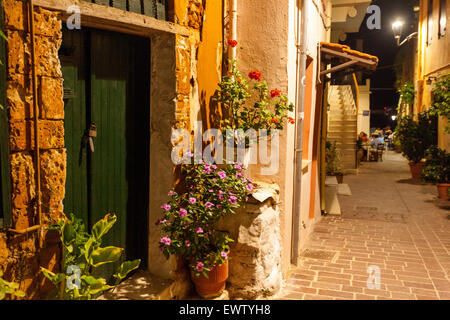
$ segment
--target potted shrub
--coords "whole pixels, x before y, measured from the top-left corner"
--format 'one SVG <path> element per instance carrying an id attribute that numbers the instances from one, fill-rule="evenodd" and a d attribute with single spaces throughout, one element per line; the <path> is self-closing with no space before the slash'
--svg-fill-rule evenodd
<path id="1" fill-rule="evenodd" d="M 409 161 L 410 168 L 413 179 L 420 179 L 425 163 L 423 160 L 426 154 L 427 149 L 436 144 L 436 129 L 437 120 L 435 116 L 431 115 L 427 112 L 423 112 L 418 115 L 418 121 L 414 120 L 412 115 L 408 115 L 401 118 L 396 129 L 396 136 L 399 139 L 402 153 Z"/>
<path id="2" fill-rule="evenodd" d="M 397 153 L 401 153 L 401 144 L 399 139 L 397 138 L 395 138 L 393 143 L 394 147 L 394 151 Z"/>
<path id="3" fill-rule="evenodd" d="M 294 112 L 294 105 L 288 102 L 288 98 L 278 89 L 269 90 L 267 82 L 263 80 L 261 72 L 254 70 L 248 74 L 248 80 L 241 74 L 237 68 L 237 61 L 229 61 L 230 65 L 230 73 L 224 76 L 219 84 L 213 99 L 222 106 L 224 117 L 220 122 L 220 128 L 224 133 L 228 130 L 233 133 L 234 144 L 240 148 L 245 147 L 245 159 L 235 159 L 243 162 L 244 168 L 248 168 L 250 146 L 257 143 L 262 139 L 269 139 L 273 130 L 283 130 L 286 120 L 291 124 L 295 124 L 294 118 L 290 117 L 289 112 Z M 244 137 L 243 133 L 250 129 L 255 130 L 255 138 Z"/>
<path id="4" fill-rule="evenodd" d="M 356 140 L 357 150 L 357 161 L 358 167 L 360 166 L 360 162 L 363 160 L 364 156 L 363 141 L 361 137 L 358 137 L 357 142 Z"/>
<path id="5" fill-rule="evenodd" d="M 343 180 L 344 172 L 341 163 L 340 154 L 338 150 L 337 149 L 337 142 L 332 143 L 328 141 L 326 143 L 326 174 L 330 176 L 336 176 L 336 178 L 339 184 L 343 184 Z"/>
<path id="6" fill-rule="evenodd" d="M 446 152 L 447 151 L 441 149 L 436 146 L 432 146 L 427 152 L 428 156 L 422 175 L 422 179 L 427 182 L 436 183 L 438 191 L 439 197 L 444 200 L 449 200 L 448 191 L 450 185 L 450 153 Z"/>
<path id="7" fill-rule="evenodd" d="M 164 217 L 156 223 L 161 226 L 162 236 L 158 246 L 167 259 L 172 255 L 184 258 L 189 264 L 190 273 L 198 294 L 205 298 L 219 296 L 225 288 L 225 282 L 228 276 L 228 262 L 230 251 L 229 244 L 233 241 L 226 232 L 217 229 L 216 224 L 221 218 L 235 213 L 235 210 L 244 204 L 253 188 L 251 180 L 244 177 L 242 164 L 235 163 L 218 166 L 213 164 L 202 163 L 193 165 L 189 164 L 181 164 L 181 172 L 185 177 L 183 189 L 180 193 L 169 191 L 169 201 L 161 206 L 164 211 Z"/>

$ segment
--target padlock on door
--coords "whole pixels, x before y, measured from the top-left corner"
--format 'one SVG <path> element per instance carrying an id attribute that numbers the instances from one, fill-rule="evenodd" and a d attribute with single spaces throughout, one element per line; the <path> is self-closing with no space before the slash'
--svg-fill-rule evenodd
<path id="1" fill-rule="evenodd" d="M 95 150 L 93 138 L 97 137 L 97 127 L 95 123 L 91 123 L 88 131 L 89 143 L 91 151 L 92 152 L 96 151 Z"/>

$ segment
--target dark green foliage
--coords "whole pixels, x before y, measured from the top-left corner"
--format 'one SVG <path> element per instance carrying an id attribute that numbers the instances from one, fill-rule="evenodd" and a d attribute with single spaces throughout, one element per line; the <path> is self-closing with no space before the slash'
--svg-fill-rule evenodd
<path id="1" fill-rule="evenodd" d="M 436 146 L 432 146 L 427 152 L 427 159 L 425 167 L 422 173 L 422 178 L 425 182 L 438 183 L 450 183 L 450 153 L 446 152 L 447 151 L 441 149 Z"/>
<path id="2" fill-rule="evenodd" d="M 412 115 L 405 116 L 400 119 L 396 131 L 396 135 L 399 139 L 403 155 L 410 161 L 416 163 L 420 162 L 425 157 L 427 149 L 436 144 L 437 142 L 437 133 L 436 129 L 437 125 L 437 118 L 429 113 L 427 112 L 423 112 L 418 115 L 418 121 L 414 120 Z"/>

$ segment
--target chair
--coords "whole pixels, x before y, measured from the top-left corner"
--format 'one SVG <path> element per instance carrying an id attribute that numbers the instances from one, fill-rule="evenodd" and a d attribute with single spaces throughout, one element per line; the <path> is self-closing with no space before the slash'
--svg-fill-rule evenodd
<path id="1" fill-rule="evenodd" d="M 383 158 L 383 154 L 386 149 L 386 147 L 385 143 L 381 143 L 383 144 L 378 144 L 377 147 L 377 161 L 383 161 L 382 156 Z"/>

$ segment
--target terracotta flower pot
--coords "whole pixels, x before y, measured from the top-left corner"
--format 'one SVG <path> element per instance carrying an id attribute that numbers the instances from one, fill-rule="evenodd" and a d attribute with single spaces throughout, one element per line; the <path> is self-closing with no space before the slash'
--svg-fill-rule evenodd
<path id="1" fill-rule="evenodd" d="M 449 200 L 448 191 L 450 184 L 444 183 L 440 183 L 442 184 L 437 184 L 438 194 L 439 194 L 439 198 L 445 200 Z"/>
<path id="2" fill-rule="evenodd" d="M 420 162 L 416 163 L 410 162 L 409 164 L 411 173 L 413 178 L 416 179 L 420 179 L 423 169 L 425 165 L 425 163 L 424 162 Z"/>
<path id="3" fill-rule="evenodd" d="M 202 273 L 198 278 L 191 268 L 191 278 L 195 286 L 197 293 L 202 297 L 206 299 L 217 297 L 221 295 L 224 290 L 226 286 L 226 281 L 228 278 L 228 261 L 219 266 L 212 268 L 208 275 L 209 278 L 206 278 Z"/>
<path id="4" fill-rule="evenodd" d="M 343 183 L 344 175 L 342 174 L 338 175 L 336 175 L 336 177 L 338 184 L 342 184 Z"/>

